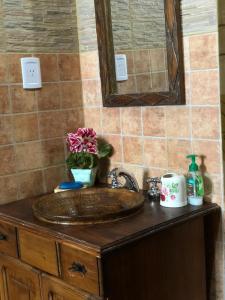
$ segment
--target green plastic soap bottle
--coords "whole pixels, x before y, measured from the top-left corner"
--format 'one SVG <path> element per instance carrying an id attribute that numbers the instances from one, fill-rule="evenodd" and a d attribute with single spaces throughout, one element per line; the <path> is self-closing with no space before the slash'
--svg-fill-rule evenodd
<path id="1" fill-rule="evenodd" d="M 203 205 L 204 187 L 203 178 L 199 170 L 199 168 L 197 164 L 196 163 L 196 159 L 197 155 L 193 154 L 189 155 L 186 157 L 192 160 L 192 162 L 189 166 L 189 171 L 187 175 L 187 189 L 188 203 L 192 205 Z"/>

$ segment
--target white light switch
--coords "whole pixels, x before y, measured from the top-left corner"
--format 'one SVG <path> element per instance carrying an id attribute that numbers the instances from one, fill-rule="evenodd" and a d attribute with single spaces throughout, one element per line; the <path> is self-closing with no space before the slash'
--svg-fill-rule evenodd
<path id="1" fill-rule="evenodd" d="M 41 88 L 42 86 L 41 74 L 40 63 L 40 59 L 35 57 L 28 57 L 26 58 L 21 58 L 22 75 L 23 81 L 23 88 L 26 89 L 32 89 Z"/>
<path id="2" fill-rule="evenodd" d="M 124 81 L 128 80 L 127 62 L 127 58 L 125 54 L 116 54 L 115 57 L 116 73 L 116 80 L 119 81 Z"/>

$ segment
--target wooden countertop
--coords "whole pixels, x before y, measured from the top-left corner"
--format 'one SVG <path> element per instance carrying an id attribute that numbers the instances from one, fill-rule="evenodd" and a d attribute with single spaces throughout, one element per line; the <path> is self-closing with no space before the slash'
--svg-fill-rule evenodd
<path id="1" fill-rule="evenodd" d="M 12 222 L 16 225 L 23 226 L 29 228 L 37 229 L 44 234 L 50 234 L 59 239 L 66 239 L 95 250 L 100 253 L 104 253 L 118 247 L 143 237 L 168 228 L 175 225 L 189 220 L 190 219 L 205 215 L 211 212 L 219 210 L 219 206 L 215 204 L 205 203 L 201 206 L 188 206 L 180 208 L 165 208 L 160 206 L 158 202 L 153 202 L 151 203 L 147 200 L 145 201 L 144 208 L 137 214 L 122 220 L 108 223 L 92 225 L 69 225 L 57 225 L 49 224 L 39 221 L 33 216 L 32 209 L 32 204 L 35 199 L 26 199 L 0 206 L 0 218 Z"/>

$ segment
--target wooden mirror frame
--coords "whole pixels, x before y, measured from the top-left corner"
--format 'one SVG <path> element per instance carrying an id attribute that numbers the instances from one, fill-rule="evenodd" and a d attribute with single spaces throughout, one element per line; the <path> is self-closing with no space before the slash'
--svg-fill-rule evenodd
<path id="1" fill-rule="evenodd" d="M 115 70 L 113 39 L 111 16 L 111 9 L 110 0 L 95 0 L 96 22 L 98 43 L 101 81 L 102 85 L 103 106 L 108 107 L 137 106 L 175 105 L 181 105 L 185 104 L 185 91 L 184 74 L 183 51 L 181 17 L 180 0 L 164 0 L 165 4 L 166 43 L 167 47 L 168 74 L 169 86 L 169 92 L 138 93 L 128 94 L 117 94 L 117 86 Z"/>

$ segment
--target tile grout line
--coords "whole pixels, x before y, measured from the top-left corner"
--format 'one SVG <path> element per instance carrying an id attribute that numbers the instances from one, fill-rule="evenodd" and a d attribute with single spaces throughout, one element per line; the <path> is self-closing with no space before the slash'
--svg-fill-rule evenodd
<path id="1" fill-rule="evenodd" d="M 36 111 L 37 119 L 38 135 L 40 143 L 41 143 L 41 147 L 42 145 L 41 138 L 40 121 L 39 105 L 37 93 L 35 90 L 35 96 L 37 108 L 37 113 Z M 44 192 L 47 192 L 47 190 L 45 176 L 43 168 L 42 168 L 41 172 L 42 176 L 42 187 Z M 43 151 L 41 154 L 42 167 L 44 165 L 43 162 Z"/>
<path id="2" fill-rule="evenodd" d="M 42 171 L 42 170 L 44 171 L 50 169 L 57 168 L 55 167 L 65 166 L 65 163 L 58 163 L 60 164 L 56 164 L 43 167 L 35 168 L 24 170 L 18 171 L 14 173 L 2 174 L 1 173 L 0 178 L 5 177 L 17 176 L 23 174 L 21 175 L 26 174 L 33 172 Z"/>
<path id="3" fill-rule="evenodd" d="M 142 146 L 142 166 L 144 169 L 145 163 L 145 155 L 144 142 L 145 144 L 144 137 L 144 112 L 145 108 L 143 107 L 141 107 L 141 130 Z"/>
<path id="4" fill-rule="evenodd" d="M 3 148 L 16 145 L 16 146 L 21 145 L 32 143 L 37 143 L 39 142 L 64 139 L 65 138 L 64 134 L 63 136 L 60 136 L 45 138 L 33 140 L 23 141 L 8 144 L 4 144 L 0 145 L 0 149 Z M 143 138 L 143 140 L 164 140 L 168 139 L 169 140 L 186 141 L 190 141 L 190 138 L 176 137 L 169 136 L 167 137 L 161 137 L 147 136 L 143 136 Z M 142 137 L 142 136 L 131 135 L 113 134 L 103 132 L 102 136 L 121 136 L 121 138 L 123 137 L 138 138 Z M 201 138 L 193 138 L 193 141 L 207 142 L 211 142 L 216 143 L 220 142 L 220 139 L 218 138 L 213 139 Z"/>
<path id="5" fill-rule="evenodd" d="M 119 117 L 120 129 L 121 145 L 122 156 L 121 158 L 122 162 L 121 162 L 123 166 L 124 164 L 124 141 L 123 136 L 122 121 L 122 108 L 119 108 Z"/>
<path id="6" fill-rule="evenodd" d="M 167 107 L 167 109 L 163 108 L 164 118 L 164 127 L 166 140 L 165 138 L 166 155 L 167 162 L 166 169 L 168 173 L 169 167 L 169 141 L 168 136 L 167 125 L 168 109 Z"/>
<path id="7" fill-rule="evenodd" d="M 190 133 L 191 151 L 193 154 L 194 152 L 193 137 L 193 133 L 192 116 L 192 106 L 193 108 L 192 101 L 193 94 L 192 85 L 192 78 L 191 61 L 190 43 L 190 37 L 188 37 L 187 40 L 187 45 L 188 49 L 187 54 L 188 52 L 189 71 L 189 94 L 190 92 L 189 99 L 190 103 L 189 110 L 189 119 Z"/>

